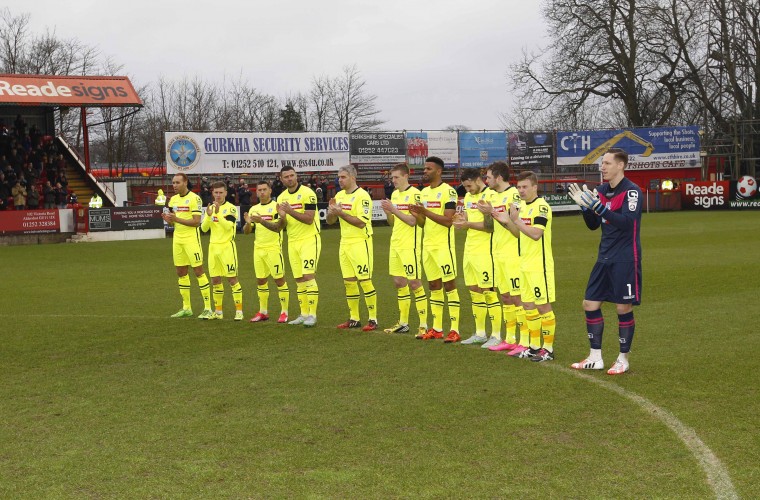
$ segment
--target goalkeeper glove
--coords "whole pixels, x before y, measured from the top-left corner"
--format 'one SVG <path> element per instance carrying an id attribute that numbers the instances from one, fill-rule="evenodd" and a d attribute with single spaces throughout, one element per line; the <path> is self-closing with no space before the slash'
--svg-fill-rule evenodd
<path id="1" fill-rule="evenodd" d="M 576 204 L 580 206 L 582 210 L 586 211 L 589 207 L 585 203 L 582 198 L 583 192 L 577 183 L 573 183 L 568 186 L 568 193 L 571 198 Z M 587 189 L 585 184 L 583 188 Z"/>
<path id="2" fill-rule="evenodd" d="M 581 196 L 582 202 L 583 200 L 585 206 L 586 206 L 593 211 L 598 215 L 601 216 L 607 211 L 607 207 L 601 202 L 598 196 L 597 190 L 591 191 L 584 185 L 584 190 Z"/>

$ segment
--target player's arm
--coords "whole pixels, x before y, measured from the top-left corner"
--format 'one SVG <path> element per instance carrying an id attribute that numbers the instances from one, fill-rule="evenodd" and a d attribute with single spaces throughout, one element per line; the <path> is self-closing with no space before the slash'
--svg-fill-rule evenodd
<path id="1" fill-rule="evenodd" d="M 416 217 L 412 213 L 405 214 L 399 210 L 397 206 L 396 206 L 388 200 L 383 200 L 380 205 L 386 214 L 390 227 L 395 223 L 395 219 L 397 218 L 410 227 L 414 227 L 417 223 Z"/>
<path id="2" fill-rule="evenodd" d="M 429 219 L 438 224 L 447 227 L 451 227 L 453 223 L 453 219 L 456 211 L 456 201 L 446 202 L 443 214 L 436 214 L 425 207 L 420 205 L 416 205 L 419 207 L 419 212 L 423 215 L 425 219 Z M 417 218 L 419 226 L 425 223 L 419 224 L 419 218 Z"/>
<path id="3" fill-rule="evenodd" d="M 589 229 L 594 230 L 598 228 L 601 224 L 601 219 L 594 211 L 590 209 L 587 198 L 584 196 L 584 192 L 588 191 L 587 187 L 584 183 L 583 188 L 579 187 L 577 183 L 573 183 L 568 186 L 568 194 L 581 209 L 583 218 L 585 223 Z"/>
<path id="4" fill-rule="evenodd" d="M 286 214 L 292 217 L 296 220 L 304 224 L 309 225 L 313 224 L 317 208 L 316 199 L 310 203 L 304 204 L 304 211 L 303 213 L 295 211 L 290 204 L 286 202 L 282 204 L 283 209 Z"/>
<path id="5" fill-rule="evenodd" d="M 626 198 L 623 202 L 621 213 L 614 212 L 608 209 L 598 198 L 595 192 L 584 192 L 584 196 L 590 200 L 589 205 L 590 209 L 599 219 L 604 218 L 610 224 L 622 230 L 631 230 L 636 222 L 641 216 L 641 203 L 642 195 L 640 191 L 636 190 L 629 190 L 626 194 Z"/>
<path id="6" fill-rule="evenodd" d="M 284 219 L 279 217 L 273 222 L 269 221 L 263 220 L 257 222 L 267 229 L 274 232 L 279 232 L 283 229 L 284 225 Z"/>
<path id="7" fill-rule="evenodd" d="M 424 211 L 426 210 L 423 204 L 419 201 L 409 207 L 410 212 L 415 218 L 416 225 L 420 227 L 424 227 L 426 220 L 426 216 Z"/>
<path id="8" fill-rule="evenodd" d="M 248 211 L 250 212 L 244 214 L 245 225 L 243 226 L 243 230 L 244 234 L 249 234 L 254 231 L 255 231 L 255 228 L 252 219 L 252 215 L 253 215 L 251 211 Z"/>
<path id="9" fill-rule="evenodd" d="M 511 220 L 519 230 L 522 233 L 534 240 L 539 240 L 543 235 L 546 226 L 548 222 L 548 217 L 543 215 L 537 215 L 533 220 L 532 225 L 528 225 L 520 218 L 518 209 L 513 205 L 510 209 L 510 218 Z"/>
<path id="10" fill-rule="evenodd" d="M 197 227 L 201 226 L 201 216 L 200 212 L 192 212 L 192 219 L 183 219 L 176 217 L 176 214 L 174 214 L 174 222 L 183 225 L 190 227 Z"/>
<path id="11" fill-rule="evenodd" d="M 511 234 L 516 237 L 519 237 L 521 231 L 515 222 L 510 218 L 510 212 L 493 212 L 492 215 L 493 219 L 500 224 L 505 228 L 510 231 Z M 517 210 L 516 208 L 513 210 Z"/>
<path id="12" fill-rule="evenodd" d="M 207 214 L 209 213 L 207 211 L 206 217 L 204 217 L 200 227 L 203 232 L 207 232 L 210 230 L 211 226 L 211 215 Z"/>

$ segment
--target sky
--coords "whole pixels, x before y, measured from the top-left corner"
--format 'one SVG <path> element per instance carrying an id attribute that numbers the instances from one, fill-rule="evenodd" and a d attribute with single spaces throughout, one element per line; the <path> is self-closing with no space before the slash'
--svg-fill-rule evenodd
<path id="1" fill-rule="evenodd" d="M 535 51 L 546 45 L 539 3 L 526 0 L 429 1 L 366 0 L 281 0 L 276 2 L 219 0 L 205 2 L 164 0 L 94 1 L 89 0 L 20 2 L 12 0 L 8 6 L 13 14 L 30 13 L 32 32 L 54 29 L 60 38 L 74 37 L 95 47 L 121 65 L 136 87 L 156 80 L 161 76 L 169 79 L 198 76 L 211 81 L 242 77 L 262 92 L 281 97 L 309 88 L 312 78 L 320 75 L 337 76 L 345 65 L 356 64 L 376 100 L 386 130 L 440 129 L 452 125 L 463 125 L 475 129 L 502 129 L 499 116 L 513 104 L 508 77 L 509 65 L 519 60 L 524 50 Z"/>

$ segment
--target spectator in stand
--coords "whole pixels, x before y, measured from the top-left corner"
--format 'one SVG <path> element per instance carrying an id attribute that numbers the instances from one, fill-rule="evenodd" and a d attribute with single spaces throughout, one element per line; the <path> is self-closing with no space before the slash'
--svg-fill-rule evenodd
<path id="1" fill-rule="evenodd" d="M 277 173 L 275 181 L 272 184 L 272 199 L 276 200 L 278 196 L 282 193 L 285 188 L 282 182 L 280 177 L 280 173 Z"/>
<path id="2" fill-rule="evenodd" d="M 5 210 L 7 207 L 8 199 L 11 195 L 11 190 L 4 173 L 0 171 L 0 210 Z"/>
<path id="3" fill-rule="evenodd" d="M 67 191 L 68 187 L 68 180 L 65 171 L 62 171 L 56 178 L 55 180 L 56 184 L 60 184 L 63 189 Z"/>
<path id="4" fill-rule="evenodd" d="M 324 202 L 324 193 L 322 189 L 321 185 L 317 184 L 316 187 L 315 192 L 317 199 L 318 202 Z"/>
<path id="5" fill-rule="evenodd" d="M 54 163 L 54 167 L 58 173 L 65 172 L 66 162 L 63 155 L 59 153 Z"/>
<path id="6" fill-rule="evenodd" d="M 227 194 L 225 200 L 233 205 L 237 205 L 237 189 L 233 180 L 229 176 L 225 177 L 225 182 L 227 190 Z"/>
<path id="7" fill-rule="evenodd" d="M 385 199 L 386 199 L 390 200 L 392 195 L 395 188 L 394 184 L 391 178 L 389 173 L 384 184 L 384 189 Z"/>
<path id="8" fill-rule="evenodd" d="M 52 185 L 49 179 L 45 184 L 43 193 L 44 199 L 44 209 L 50 209 L 55 208 L 56 204 L 56 194 L 55 189 Z"/>
<path id="9" fill-rule="evenodd" d="M 21 210 L 25 209 L 26 203 L 27 191 L 25 187 L 21 182 L 21 179 L 17 179 L 16 183 L 12 189 L 12 193 L 14 204 L 15 210 Z"/>
<path id="10" fill-rule="evenodd" d="M 73 205 L 77 205 L 78 203 L 78 197 L 76 193 L 72 191 L 71 191 L 68 196 L 67 200 L 68 204 Z"/>
<path id="11" fill-rule="evenodd" d="M 243 214 L 247 213 L 251 206 L 251 202 L 252 194 L 248 187 L 248 186 L 244 179 L 240 178 L 239 181 L 240 184 L 237 191 L 239 206 L 240 204 L 240 209 L 239 213 Z"/>
<path id="12" fill-rule="evenodd" d="M 327 180 L 325 176 L 320 176 L 319 180 L 321 189 L 322 189 L 323 197 L 322 201 L 325 202 L 328 200 L 328 184 Z"/>
<path id="13" fill-rule="evenodd" d="M 28 192 L 27 203 L 28 209 L 35 210 L 39 208 L 40 198 L 40 194 L 38 189 L 36 185 L 31 185 Z"/>
<path id="14" fill-rule="evenodd" d="M 0 171 L 6 172 L 8 168 L 11 168 L 9 161 L 7 159 L 5 154 L 0 155 Z"/>
<path id="15" fill-rule="evenodd" d="M 56 183 L 55 190 L 55 201 L 58 208 L 66 208 L 68 194 L 66 189 L 62 187 L 60 183 Z"/>
<path id="16" fill-rule="evenodd" d="M 17 137 L 23 137 L 26 132 L 26 124 L 20 114 L 18 114 L 14 123 L 15 133 Z"/>
<path id="17" fill-rule="evenodd" d="M 211 183 L 208 178 L 205 176 L 201 178 L 201 187 L 200 196 L 202 201 L 202 205 L 205 207 L 209 205 L 213 200 L 213 196 L 211 192 Z"/>
<path id="18" fill-rule="evenodd" d="M 26 190 L 28 187 L 28 182 L 26 178 L 25 177 L 23 172 L 20 172 L 17 178 L 17 182 L 19 182 Z"/>

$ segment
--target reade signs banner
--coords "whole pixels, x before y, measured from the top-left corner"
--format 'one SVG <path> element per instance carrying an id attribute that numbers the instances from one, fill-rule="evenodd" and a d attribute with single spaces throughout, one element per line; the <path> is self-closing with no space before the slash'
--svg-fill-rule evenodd
<path id="1" fill-rule="evenodd" d="M 572 165 L 599 164 L 604 153 L 610 148 L 617 147 L 624 149 L 629 155 L 628 170 L 641 170 L 679 168 L 693 168 L 700 167 L 700 152 L 699 126 L 681 126 L 675 127 L 641 128 L 605 130 L 563 131 L 557 132 L 557 165 Z"/>
<path id="2" fill-rule="evenodd" d="M 260 133 L 221 132 L 165 132 L 167 174 L 181 173 L 190 174 L 267 173 L 278 172 L 285 166 L 293 167 L 297 171 L 317 172 L 322 171 L 334 171 L 350 162 L 350 150 L 348 132 Z"/>
<path id="3" fill-rule="evenodd" d="M 682 204 L 683 208 L 701 209 L 718 209 L 727 208 L 729 199 L 729 181 L 698 181 L 694 182 L 684 182 L 682 185 Z"/>
<path id="4" fill-rule="evenodd" d="M 7 74 L 0 76 L 0 105 L 48 105 L 71 106 L 142 106 L 143 103 L 127 77 L 89 76 L 56 76 Z"/>

